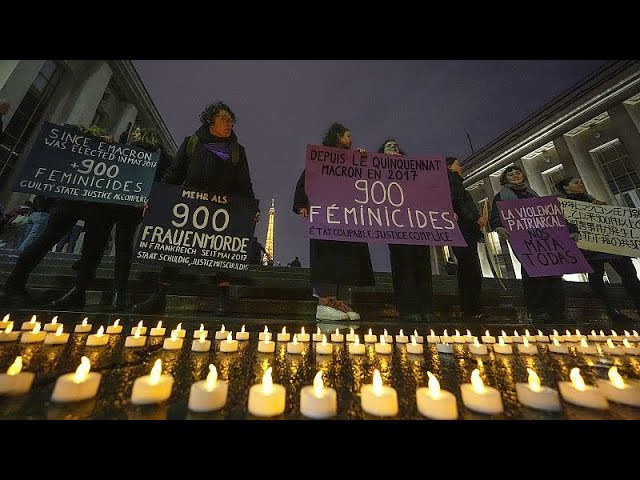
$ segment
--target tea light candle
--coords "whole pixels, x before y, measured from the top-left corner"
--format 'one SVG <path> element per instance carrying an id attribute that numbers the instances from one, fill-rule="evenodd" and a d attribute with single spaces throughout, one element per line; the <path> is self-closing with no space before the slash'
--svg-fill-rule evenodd
<path id="1" fill-rule="evenodd" d="M 597 349 L 595 345 L 588 345 L 588 344 L 585 338 L 580 339 L 580 344 L 576 346 L 576 350 L 581 353 L 586 354 L 590 354 L 594 355 L 597 354 Z"/>
<path id="2" fill-rule="evenodd" d="M 304 327 L 301 327 L 301 332 L 297 334 L 297 341 L 300 342 L 305 342 L 305 343 L 310 341 L 310 336 L 307 332 L 306 334 Z"/>
<path id="3" fill-rule="evenodd" d="M 406 349 L 408 354 L 423 354 L 423 345 L 420 343 L 418 343 L 415 335 L 411 335 L 411 342 L 406 344 Z"/>
<path id="4" fill-rule="evenodd" d="M 291 337 L 289 333 L 286 330 L 286 326 L 285 326 L 280 333 L 277 334 L 277 341 L 282 342 L 289 342 Z"/>
<path id="5" fill-rule="evenodd" d="M 166 328 L 162 326 L 162 321 L 158 321 L 157 326 L 150 329 L 150 336 L 164 336 L 166 332 Z"/>
<path id="6" fill-rule="evenodd" d="M 236 333 L 236 340 L 242 341 L 246 341 L 249 340 L 249 332 L 245 331 L 245 325 L 242 325 L 241 330 L 237 332 Z"/>
<path id="7" fill-rule="evenodd" d="M 501 335 L 498 339 L 499 341 L 498 343 L 493 345 L 493 347 L 494 353 L 503 354 L 512 354 L 513 350 L 511 345 L 505 343 L 505 337 Z"/>
<path id="8" fill-rule="evenodd" d="M 496 343 L 496 338 L 490 334 L 488 330 L 486 330 L 485 333 L 486 334 L 482 336 L 481 339 L 484 344 L 492 344 Z"/>
<path id="9" fill-rule="evenodd" d="M 434 329 L 430 329 L 430 333 L 431 334 L 427 335 L 427 343 L 432 344 L 436 344 L 441 343 L 441 341 L 440 336 L 436 335 L 435 334 L 433 330 Z"/>
<path id="10" fill-rule="evenodd" d="M 59 326 L 58 321 L 58 316 L 54 316 L 51 321 L 51 322 L 44 324 L 43 329 L 46 332 L 56 332 Z"/>
<path id="11" fill-rule="evenodd" d="M 456 328 L 453 338 L 453 342 L 456 343 L 466 343 L 465 341 L 465 337 L 460 335 L 460 333 Z"/>
<path id="12" fill-rule="evenodd" d="M 606 398 L 612 402 L 619 403 L 635 407 L 640 407 L 640 382 L 635 380 L 632 384 L 624 381 L 617 371 L 617 367 L 614 366 L 609 369 L 608 374 L 609 380 L 598 379 L 596 383 L 597 387 Z"/>
<path id="13" fill-rule="evenodd" d="M 372 330 L 371 327 L 368 331 L 368 334 L 365 334 L 364 337 L 364 342 L 367 343 L 376 343 L 377 341 L 377 335 L 372 334 Z"/>
<path id="14" fill-rule="evenodd" d="M 137 325 L 136 327 L 132 327 L 130 333 L 131 335 L 135 334 L 136 329 L 139 329 L 140 331 L 140 335 L 146 335 L 147 333 L 147 327 L 143 325 L 143 321 L 141 319 Z"/>
<path id="15" fill-rule="evenodd" d="M 259 341 L 258 344 L 258 350 L 259 352 L 268 353 L 273 353 L 275 350 L 275 343 L 270 340 L 271 336 L 271 333 L 266 332 L 264 336 L 264 339 Z"/>
<path id="16" fill-rule="evenodd" d="M 381 336 L 380 338 L 380 342 L 379 342 L 374 345 L 374 349 L 376 353 L 381 354 L 391 354 L 392 350 L 392 348 L 391 344 L 385 342 L 385 336 Z"/>
<path id="17" fill-rule="evenodd" d="M 622 340 L 622 336 L 618 335 L 616 331 L 615 330 L 611 330 L 611 334 L 609 336 L 610 339 L 614 341 L 620 341 Z"/>
<path id="18" fill-rule="evenodd" d="M 606 399 L 596 387 L 586 385 L 580 374 L 580 369 L 576 367 L 571 370 L 570 375 L 571 382 L 563 381 L 558 382 L 560 394 L 565 401 L 583 407 L 598 409 L 608 409 L 609 407 Z"/>
<path id="19" fill-rule="evenodd" d="M 466 330 L 466 335 L 464 336 L 465 342 L 466 343 L 474 343 L 474 338 L 475 340 L 476 336 L 472 335 L 469 329 Z"/>
<path id="20" fill-rule="evenodd" d="M 337 413 L 337 395 L 336 390 L 330 387 L 325 387 L 323 381 L 323 374 L 321 370 L 315 375 L 312 387 L 308 385 L 301 389 L 300 398 L 300 413 L 307 417 L 318 419 L 334 417 Z"/>
<path id="21" fill-rule="evenodd" d="M 220 351 L 225 353 L 236 352 L 238 349 L 238 341 L 232 338 L 232 332 L 229 331 L 225 340 L 219 343 Z"/>
<path id="22" fill-rule="evenodd" d="M 349 343 L 348 346 L 348 350 L 350 354 L 358 355 L 362 355 L 365 354 L 365 346 L 366 345 L 359 343 L 359 335 L 355 335 L 355 340 L 353 343 Z"/>
<path id="23" fill-rule="evenodd" d="M 128 336 L 126 337 L 125 342 L 125 347 L 141 347 L 145 345 L 146 340 L 146 336 L 141 336 L 140 334 L 140 330 L 136 328 L 136 331 L 134 335 Z"/>
<path id="24" fill-rule="evenodd" d="M 182 323 L 179 323 L 176 327 L 176 329 L 172 331 L 172 335 L 175 330 L 177 338 L 184 339 L 186 336 L 186 330 L 184 329 L 182 329 Z"/>
<path id="25" fill-rule="evenodd" d="M 360 391 L 361 395 L 361 405 L 363 410 L 367 413 L 380 417 L 397 415 L 398 411 L 397 391 L 392 387 L 383 385 L 381 376 L 379 370 L 375 368 L 372 384 L 366 384 L 362 386 Z M 381 338 L 381 342 L 375 344 L 377 345 L 383 342 Z"/>
<path id="26" fill-rule="evenodd" d="M 339 333 L 339 329 L 337 327 L 335 333 L 332 333 L 330 338 L 332 342 L 339 343 L 343 342 L 344 340 L 344 335 Z"/>
<path id="27" fill-rule="evenodd" d="M 385 328 L 383 331 L 383 335 L 380 336 L 380 341 L 383 337 L 385 342 L 389 344 L 393 342 L 393 339 L 391 335 L 390 336 Z"/>
<path id="28" fill-rule="evenodd" d="M 218 340 L 225 340 L 227 337 L 229 332 L 225 330 L 225 326 L 223 323 L 221 326 L 221 329 L 215 332 L 215 339 Z"/>
<path id="29" fill-rule="evenodd" d="M 522 337 L 523 341 L 523 344 L 517 346 L 518 348 L 519 353 L 523 354 L 534 355 L 538 354 L 538 350 L 536 345 L 530 344 L 527 338 L 528 337 Z"/>
<path id="30" fill-rule="evenodd" d="M 299 334 L 294 334 L 292 342 L 288 342 L 287 345 L 287 353 L 294 354 L 301 354 L 303 351 L 303 347 L 304 347 L 303 343 L 299 343 L 297 340 L 297 335 Z"/>
<path id="31" fill-rule="evenodd" d="M 0 342 L 5 342 L 16 341 L 20 335 L 21 331 L 13 331 L 13 325 L 14 324 L 10 323 L 3 332 L 0 332 Z"/>
<path id="32" fill-rule="evenodd" d="M 274 384 L 271 377 L 272 367 L 269 367 L 264 374 L 262 379 L 262 383 L 252 385 L 249 392 L 248 405 L 248 410 L 252 415 L 262 417 L 270 417 L 279 415 L 283 413 L 285 409 L 286 393 L 285 387 L 279 384 Z"/>
<path id="33" fill-rule="evenodd" d="M 74 329 L 75 334 L 76 333 L 86 333 L 90 332 L 92 328 L 92 324 L 88 324 L 88 317 L 85 317 L 82 322 L 81 324 L 77 324 Z"/>
<path id="34" fill-rule="evenodd" d="M 325 334 L 323 337 L 322 342 L 317 343 L 315 344 L 316 352 L 317 354 L 328 355 L 332 354 L 333 350 L 333 344 L 329 343 L 327 343 L 327 339 Z"/>
<path id="35" fill-rule="evenodd" d="M 265 324 L 264 331 L 259 333 L 259 340 L 261 341 L 265 340 L 265 339 L 268 335 L 270 339 L 271 337 L 267 327 Z"/>
<path id="36" fill-rule="evenodd" d="M 183 339 L 178 337 L 178 330 L 174 329 L 171 333 L 171 338 L 165 338 L 163 342 L 163 350 L 178 350 L 182 348 L 183 344 Z"/>
<path id="37" fill-rule="evenodd" d="M 116 319 L 113 324 L 108 326 L 106 332 L 108 334 L 120 334 L 122 331 L 123 326 L 118 323 L 120 323 L 120 319 Z"/>
<path id="38" fill-rule="evenodd" d="M 31 388 L 35 375 L 33 372 L 22 372 L 22 356 L 17 356 L 16 358 L 5 374 L 0 374 L 0 395 L 21 395 L 27 393 Z"/>
<path id="39" fill-rule="evenodd" d="M 629 341 L 639 342 L 640 340 L 640 336 L 636 330 L 632 330 L 632 334 L 629 338 Z"/>
<path id="40" fill-rule="evenodd" d="M 103 346 L 108 343 L 109 337 L 104 334 L 104 327 L 100 326 L 96 334 L 91 334 L 87 337 L 86 346 Z"/>
<path id="41" fill-rule="evenodd" d="M 460 385 L 461 392 L 464 405 L 471 410 L 481 413 L 492 415 L 502 413 L 504 409 L 502 399 L 499 391 L 493 387 L 485 386 L 482 380 L 478 369 L 474 369 L 471 375 L 471 383 L 465 383 Z"/>
<path id="42" fill-rule="evenodd" d="M 537 340 L 535 336 L 531 335 L 528 329 L 525 329 L 525 334 L 522 336 L 524 340 L 525 337 L 529 343 L 533 343 L 537 342 Z"/>
<path id="43" fill-rule="evenodd" d="M 69 333 L 63 333 L 63 325 L 58 323 L 58 327 L 55 333 L 47 333 L 43 344 L 51 345 L 55 345 L 66 344 L 69 338 Z"/>
<path id="44" fill-rule="evenodd" d="M 479 343 L 477 337 L 476 337 L 473 344 L 470 344 L 468 347 L 470 353 L 476 355 L 487 355 L 488 353 L 487 346 Z"/>
<path id="45" fill-rule="evenodd" d="M 614 345 L 611 339 L 609 338 L 606 343 L 604 347 L 604 352 L 613 355 L 625 355 L 624 348 Z"/>
<path id="46" fill-rule="evenodd" d="M 503 329 L 499 338 L 501 338 L 503 339 L 503 343 L 508 344 L 512 344 L 513 342 L 513 338 L 510 336 L 506 335 L 506 333 Z"/>
<path id="47" fill-rule="evenodd" d="M 193 338 L 195 339 L 199 339 L 203 334 L 205 338 L 206 339 L 208 335 L 208 330 L 206 330 L 205 331 L 204 326 L 201 322 L 200 327 L 198 330 L 194 330 L 193 334 Z"/>
<path id="48" fill-rule="evenodd" d="M 210 351 L 211 344 L 210 340 L 206 339 L 206 335 L 203 330 L 200 335 L 200 337 L 192 341 L 192 346 L 191 350 L 195 352 L 206 352 Z"/>
<path id="49" fill-rule="evenodd" d="M 41 330 L 41 326 L 40 322 L 36 322 L 36 326 L 31 330 L 25 331 L 20 338 L 20 343 L 36 343 L 43 342 L 47 334 L 47 333 Z"/>
<path id="50" fill-rule="evenodd" d="M 538 329 L 537 331 L 537 335 L 535 336 L 536 342 L 544 343 L 548 343 L 551 341 L 550 340 L 549 336 L 543 334 L 541 330 Z"/>
<path id="51" fill-rule="evenodd" d="M 131 395 L 131 402 L 136 405 L 151 404 L 163 402 L 170 397 L 174 380 L 172 376 L 168 374 L 162 374 L 162 363 L 161 359 L 156 359 L 149 375 L 142 376 L 135 379 Z"/>
<path id="52" fill-rule="evenodd" d="M 539 410 L 550 411 L 561 411 L 561 406 L 557 390 L 549 387 L 541 386 L 540 380 L 536 372 L 530 368 L 526 368 L 529 374 L 528 379 L 528 383 L 516 383 L 516 388 L 517 398 L 520 403 L 527 407 Z"/>
<path id="53" fill-rule="evenodd" d="M 519 344 L 523 343 L 523 339 L 518 333 L 515 329 L 514 332 L 514 334 L 512 338 L 514 344 L 515 343 L 519 343 Z"/>
<path id="54" fill-rule="evenodd" d="M 10 324 L 13 325 L 13 321 L 10 320 L 10 314 L 6 314 L 0 322 L 0 329 L 6 329 Z M 57 320 L 57 317 L 53 317 L 56 318 Z"/>
<path id="55" fill-rule="evenodd" d="M 395 337 L 395 341 L 398 343 L 408 343 L 409 339 L 407 335 L 404 334 L 403 329 L 400 329 L 399 334 L 398 333 Z"/>
<path id="56" fill-rule="evenodd" d="M 350 328 L 350 333 L 346 334 L 346 341 L 349 342 L 354 342 L 355 338 L 354 328 Z"/>
<path id="57" fill-rule="evenodd" d="M 451 354 L 453 353 L 453 345 L 449 343 L 439 343 L 436 346 L 438 353 Z"/>
<path id="58" fill-rule="evenodd" d="M 96 372 L 90 372 L 91 365 L 89 359 L 85 356 L 83 356 L 80 363 L 75 372 L 60 376 L 57 380 L 52 393 L 51 400 L 59 403 L 80 401 L 89 399 L 96 396 L 101 380 L 101 374 Z"/>
<path id="59" fill-rule="evenodd" d="M 640 348 L 638 347 L 633 347 L 626 338 L 623 341 L 623 347 L 624 354 L 633 355 L 639 355 L 640 353 Z"/>
<path id="60" fill-rule="evenodd" d="M 205 412 L 218 410 L 226 404 L 228 393 L 228 381 L 219 381 L 216 368 L 213 364 L 209 364 L 209 372 L 205 380 L 198 381 L 192 384 L 188 404 L 189 410 L 197 412 Z M 210 343 L 210 339 L 205 341 Z"/>
<path id="61" fill-rule="evenodd" d="M 441 390 L 439 382 L 431 372 L 427 370 L 427 374 L 429 378 L 428 383 L 428 387 L 421 387 L 416 390 L 416 399 L 418 411 L 425 417 L 437 420 L 454 420 L 458 418 L 458 412 L 456 399 L 453 394 L 445 390 Z"/>
<path id="62" fill-rule="evenodd" d="M 440 336 L 440 342 L 443 343 L 454 343 L 454 341 L 453 336 L 449 335 L 448 334 L 447 329 L 445 329 L 442 336 Z"/>
<path id="63" fill-rule="evenodd" d="M 319 342 L 322 341 L 323 337 L 323 335 L 319 327 L 317 327 L 316 334 L 315 332 L 312 336 L 312 340 L 315 342 Z"/>
<path id="64" fill-rule="evenodd" d="M 421 344 L 424 343 L 424 337 L 418 334 L 417 330 L 415 329 L 414 328 L 413 337 L 415 337 L 417 343 Z"/>
<path id="65" fill-rule="evenodd" d="M 601 338 L 598 334 L 596 334 L 595 330 L 592 329 L 590 334 L 587 335 L 587 339 L 590 341 L 600 341 L 600 337 Z M 602 341 L 604 341 L 603 339 Z"/>
<path id="66" fill-rule="evenodd" d="M 36 315 L 32 315 L 32 316 L 29 322 L 23 322 L 21 326 L 21 330 L 24 331 L 29 331 L 34 329 L 36 325 L 37 321 Z"/>
<path id="67" fill-rule="evenodd" d="M 564 345 L 561 345 L 559 338 L 555 336 L 552 336 L 552 343 L 548 346 L 549 352 L 563 354 L 568 354 L 569 352 L 568 347 Z"/>

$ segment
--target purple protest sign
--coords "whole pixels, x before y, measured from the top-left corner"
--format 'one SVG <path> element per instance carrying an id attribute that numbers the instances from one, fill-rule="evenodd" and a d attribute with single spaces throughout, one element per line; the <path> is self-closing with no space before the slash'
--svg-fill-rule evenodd
<path id="1" fill-rule="evenodd" d="M 310 203 L 307 236 L 316 239 L 358 242 L 378 242 L 402 244 L 467 246 L 454 217 L 444 156 L 398 156 L 375 153 L 362 154 L 357 151 L 309 145 L 306 151 L 305 189 Z"/>
<path id="2" fill-rule="evenodd" d="M 569 231 L 559 203 L 557 197 L 538 197 L 517 200 L 497 201 L 502 226 L 510 233 L 509 242 L 518 259 L 530 277 L 552 276 L 573 273 L 591 273 L 592 270 L 574 241 L 569 236 Z"/>

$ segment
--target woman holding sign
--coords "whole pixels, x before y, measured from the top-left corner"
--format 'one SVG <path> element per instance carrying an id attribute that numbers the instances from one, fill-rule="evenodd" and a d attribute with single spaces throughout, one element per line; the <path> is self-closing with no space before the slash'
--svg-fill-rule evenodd
<path id="1" fill-rule="evenodd" d="M 367 243 L 310 239 L 310 258 L 311 282 L 314 286 L 314 290 L 319 299 L 316 315 L 316 319 L 321 321 L 344 320 L 359 320 L 361 316 L 348 305 L 351 300 L 350 290 L 347 286 L 367 286 L 374 285 L 373 270 Z M 352 144 L 351 132 L 345 127 L 338 123 L 333 123 L 324 135 L 322 145 L 335 148 L 350 149 Z M 296 185 L 293 207 L 294 212 L 308 219 L 309 213 L 309 200 L 305 191 L 305 170 Z"/>
<path id="2" fill-rule="evenodd" d="M 523 266 L 521 268 L 522 283 L 525 305 L 530 319 L 534 322 L 543 323 L 550 320 L 554 323 L 565 323 L 565 294 L 562 276 L 530 277 Z M 501 190 L 494 196 L 489 223 L 491 229 L 504 239 L 509 239 L 509 233 L 501 224 L 497 202 L 499 201 L 525 199 L 540 196 L 525 184 L 526 177 L 521 169 L 514 165 L 506 167 L 500 177 Z"/>

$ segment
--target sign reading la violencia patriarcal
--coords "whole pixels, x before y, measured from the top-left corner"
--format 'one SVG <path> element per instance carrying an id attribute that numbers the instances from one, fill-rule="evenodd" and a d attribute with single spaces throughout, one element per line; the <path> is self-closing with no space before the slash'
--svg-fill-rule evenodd
<path id="1" fill-rule="evenodd" d="M 31 151 L 13 185 L 13 191 L 42 195 L 52 197 L 103 203 L 130 205 L 140 205 L 144 203 L 150 192 L 159 158 L 159 151 L 151 152 L 140 147 L 117 143 L 107 143 L 95 137 L 83 134 L 73 126 L 62 126 L 50 123 L 45 123 Z"/>
<path id="2" fill-rule="evenodd" d="M 321 146 L 308 145 L 306 152 L 305 188 L 309 201 L 309 222 L 306 233 L 308 238 L 357 242 L 376 242 L 400 244 L 466 246 L 453 212 L 445 158 L 440 155 L 391 155 L 333 148 Z"/>

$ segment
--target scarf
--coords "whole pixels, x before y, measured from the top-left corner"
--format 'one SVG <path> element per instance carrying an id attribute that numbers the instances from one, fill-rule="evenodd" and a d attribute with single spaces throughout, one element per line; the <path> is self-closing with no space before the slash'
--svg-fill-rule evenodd
<path id="1" fill-rule="evenodd" d="M 229 143 L 225 142 L 214 142 L 212 143 L 205 143 L 204 145 L 207 150 L 217 156 L 226 161 L 230 159 L 231 155 L 231 149 Z"/>

